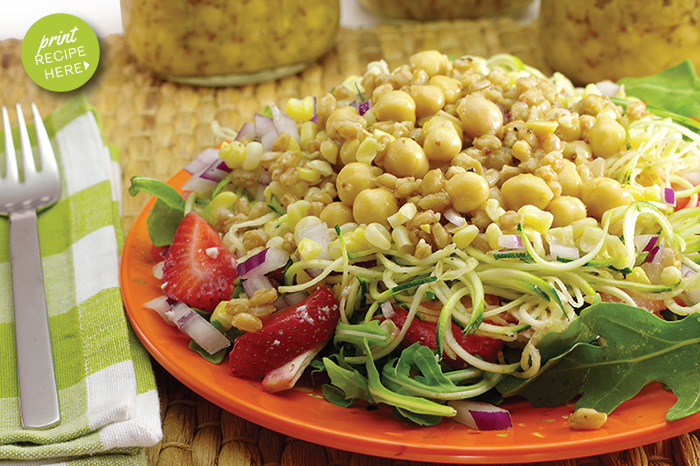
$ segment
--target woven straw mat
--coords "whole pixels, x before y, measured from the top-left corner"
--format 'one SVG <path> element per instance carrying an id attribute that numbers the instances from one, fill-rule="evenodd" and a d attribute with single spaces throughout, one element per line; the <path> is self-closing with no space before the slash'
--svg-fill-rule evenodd
<path id="1" fill-rule="evenodd" d="M 283 106 L 289 98 L 323 94 L 349 75 L 362 73 L 368 62 L 384 58 L 391 68 L 407 62 L 410 54 L 427 49 L 436 49 L 448 55 L 470 54 L 487 57 L 497 53 L 513 53 L 529 64 L 548 72 L 537 46 L 537 24 L 520 24 L 508 19 L 386 25 L 373 29 L 341 30 L 335 48 L 315 64 L 298 75 L 263 84 L 228 88 L 201 88 L 165 82 L 142 68 L 132 59 L 121 35 L 111 35 L 102 41 L 101 63 L 91 81 L 80 89 L 99 112 L 107 141 L 117 146 L 121 154 L 124 185 L 123 223 L 126 231 L 147 200 L 147 195 L 129 196 L 126 189 L 132 176 L 141 175 L 167 180 L 203 149 L 218 143 L 210 128 L 214 120 L 224 127 L 237 128 L 271 102 Z M 161 395 L 164 438 L 160 444 L 148 449 L 149 463 L 155 465 L 349 466 L 353 465 L 412 466 L 431 466 L 427 463 L 400 461 L 340 451 L 288 437 L 255 425 L 217 407 L 185 387 L 154 362 Z M 552 465 L 664 465 L 700 465 L 700 430 L 665 441 L 601 456 L 548 463 Z M 21 63 L 21 41 L 11 39 L 0 42 L 0 105 L 36 103 L 43 115 L 48 114 L 73 94 L 44 91 L 30 80 Z"/>

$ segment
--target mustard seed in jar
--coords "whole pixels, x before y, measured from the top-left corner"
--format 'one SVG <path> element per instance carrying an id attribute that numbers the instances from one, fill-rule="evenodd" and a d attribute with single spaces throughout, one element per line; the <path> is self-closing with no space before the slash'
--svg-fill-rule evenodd
<path id="1" fill-rule="evenodd" d="M 173 2 L 165 0 L 121 0 L 122 19 L 126 40 L 133 55 L 140 63 L 168 80 L 199 85 L 236 85 L 271 80 L 300 71 L 333 47 L 338 32 L 340 11 L 339 0 L 194 0 Z"/>
<path id="2" fill-rule="evenodd" d="M 561 72 L 577 84 L 596 82 L 608 79 L 615 81 L 626 76 L 644 76 L 657 73 L 686 59 L 690 59 L 700 70 L 700 3 L 696 0 L 610 0 L 602 2 L 574 0 L 542 0 L 540 14 L 541 46 L 546 61 L 553 70 Z"/>

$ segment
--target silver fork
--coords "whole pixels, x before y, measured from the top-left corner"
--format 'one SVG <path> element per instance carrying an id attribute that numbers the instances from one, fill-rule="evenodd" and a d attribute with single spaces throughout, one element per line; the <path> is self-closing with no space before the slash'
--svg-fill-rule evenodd
<path id="1" fill-rule="evenodd" d="M 18 369 L 18 380 L 22 426 L 29 429 L 51 428 L 60 422 L 60 412 L 54 372 L 38 232 L 36 209 L 56 203 L 60 195 L 60 182 L 58 166 L 46 131 L 36 105 L 31 104 L 38 149 L 40 171 L 36 166 L 20 104 L 16 104 L 20 150 L 21 177 L 15 152 L 7 109 L 2 107 L 3 125 L 5 148 L 5 177 L 0 179 L 0 214 L 9 214 L 9 234 L 15 328 Z"/>

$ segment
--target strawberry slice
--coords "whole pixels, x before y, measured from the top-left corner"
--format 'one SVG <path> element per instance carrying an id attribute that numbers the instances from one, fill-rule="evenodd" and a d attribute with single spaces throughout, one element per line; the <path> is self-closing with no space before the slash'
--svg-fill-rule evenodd
<path id="1" fill-rule="evenodd" d="M 271 371 L 284 365 L 299 355 L 326 341 L 332 337 L 340 315 L 338 301 L 327 287 L 319 287 L 309 296 L 300 302 L 276 312 L 264 323 L 262 329 L 256 332 L 248 332 L 238 337 L 229 356 L 229 365 L 233 375 L 239 377 L 263 377 Z"/>
<path id="2" fill-rule="evenodd" d="M 193 308 L 211 312 L 220 301 L 230 299 L 233 291 L 233 283 L 237 276 L 236 271 L 237 262 L 234 256 L 222 242 L 217 232 L 195 211 L 190 211 L 179 224 L 171 246 L 166 254 L 163 269 L 163 290 L 169 298 L 182 302 Z"/>
<path id="3" fill-rule="evenodd" d="M 485 361 L 494 362 L 503 346 L 503 341 L 489 337 L 470 334 L 464 334 L 457 324 L 452 322 L 452 332 L 459 345 L 470 354 L 482 357 Z M 421 321 L 416 316 L 412 321 L 406 334 L 401 343 L 401 347 L 407 347 L 417 342 L 434 350 L 437 349 L 436 332 L 438 323 L 434 322 Z M 408 311 L 399 307 L 394 307 L 395 314 L 391 319 L 395 324 L 398 329 L 402 328 L 408 315 Z M 460 367 L 464 365 L 464 361 L 455 361 L 445 358 L 445 362 L 449 365 L 455 367 Z"/>

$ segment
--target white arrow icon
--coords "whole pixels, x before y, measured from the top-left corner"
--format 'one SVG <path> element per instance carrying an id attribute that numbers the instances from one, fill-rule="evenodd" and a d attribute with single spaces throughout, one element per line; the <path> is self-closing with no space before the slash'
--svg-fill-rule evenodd
<path id="1" fill-rule="evenodd" d="M 87 70 L 89 66 L 89 65 L 88 63 L 84 61 L 84 66 L 85 70 Z"/>

